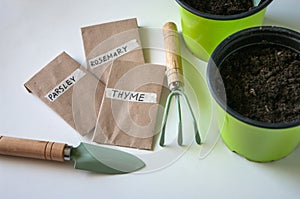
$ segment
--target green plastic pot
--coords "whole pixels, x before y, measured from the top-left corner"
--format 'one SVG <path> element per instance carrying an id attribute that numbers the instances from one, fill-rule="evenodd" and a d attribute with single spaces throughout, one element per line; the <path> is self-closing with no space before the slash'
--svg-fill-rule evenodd
<path id="1" fill-rule="evenodd" d="M 209 57 L 217 45 L 224 39 L 228 36 L 240 30 L 245 29 L 251 27 L 263 25 L 262 24 L 265 16 L 266 8 L 273 0 L 262 0 L 258 6 L 251 10 L 247 12 L 239 14 L 223 16 L 224 15 L 214 15 L 201 12 L 188 5 L 184 0 L 176 0 L 179 5 L 181 19 L 182 33 L 186 44 L 193 54 L 194 54 L 199 58 L 205 61 L 209 60 Z"/>
<path id="2" fill-rule="evenodd" d="M 288 29 L 277 27 L 266 26 L 264 27 L 257 27 L 243 30 L 234 34 L 223 41 L 214 51 L 209 61 L 207 71 L 207 81 L 210 92 L 215 102 L 217 109 L 218 121 L 222 139 L 229 149 L 245 157 L 250 160 L 258 162 L 267 162 L 280 159 L 288 155 L 296 148 L 300 141 L 300 120 L 288 123 L 266 123 L 253 120 L 245 117 L 232 109 L 226 105 L 226 97 L 220 95 L 220 85 L 217 81 L 219 73 L 219 69 L 226 58 L 236 51 L 253 45 L 257 45 L 269 43 L 272 45 L 279 45 L 288 47 L 300 53 L 300 33 Z"/>

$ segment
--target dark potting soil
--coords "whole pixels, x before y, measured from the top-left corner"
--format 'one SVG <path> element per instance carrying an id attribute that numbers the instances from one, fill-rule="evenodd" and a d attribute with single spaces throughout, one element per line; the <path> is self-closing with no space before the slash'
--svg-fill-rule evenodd
<path id="1" fill-rule="evenodd" d="M 245 48 L 234 53 L 228 57 L 221 66 L 220 72 L 225 86 L 227 101 L 227 105 L 237 112 L 247 117 L 257 121 L 272 123 L 285 123 L 300 120 L 300 56 L 298 51 L 298 53 L 288 48 L 275 45 L 269 45 L 254 46 Z"/>
<path id="2" fill-rule="evenodd" d="M 231 15 L 238 14 L 249 11 L 250 10 L 254 7 L 253 0 L 182 0 L 187 4 L 201 12 L 217 15 Z"/>

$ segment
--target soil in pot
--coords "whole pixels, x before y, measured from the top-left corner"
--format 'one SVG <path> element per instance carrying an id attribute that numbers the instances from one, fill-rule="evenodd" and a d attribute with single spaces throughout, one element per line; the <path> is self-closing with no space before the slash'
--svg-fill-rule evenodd
<path id="1" fill-rule="evenodd" d="M 272 44 L 266 44 L 262 45 L 255 45 L 246 47 L 231 54 L 220 66 L 220 72 L 225 88 L 227 100 L 227 104 L 230 108 L 248 118 L 258 121 L 270 123 L 285 123 L 300 120 L 300 53 L 285 47 Z"/>
<path id="2" fill-rule="evenodd" d="M 184 0 L 182 1 L 201 12 L 217 15 L 231 15 L 238 14 L 249 11 L 250 10 L 254 7 L 253 0 Z"/>

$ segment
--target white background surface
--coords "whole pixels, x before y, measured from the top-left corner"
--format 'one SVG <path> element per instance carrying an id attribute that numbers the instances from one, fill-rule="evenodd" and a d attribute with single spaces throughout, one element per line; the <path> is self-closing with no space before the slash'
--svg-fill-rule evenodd
<path id="1" fill-rule="evenodd" d="M 28 79 L 62 51 L 66 51 L 78 61 L 83 63 L 84 59 L 80 28 L 84 26 L 97 24 L 126 18 L 137 17 L 140 26 L 160 28 L 166 21 L 173 21 L 177 23 L 180 30 L 180 21 L 177 3 L 173 0 L 129 0 L 125 1 L 81 0 L 0 0 L 0 55 L 1 59 L 0 70 L 0 134 L 4 135 L 64 142 L 74 145 L 78 144 L 80 140 L 76 132 L 63 121 L 50 109 L 37 98 L 27 93 L 23 86 Z M 190 149 L 181 157 L 168 166 L 148 173 L 136 173 L 125 175 L 100 175 L 72 169 L 71 165 L 34 160 L 0 156 L 0 197 L 4 199 L 9 198 L 145 198 L 153 199 L 160 198 L 241 198 L 245 199 L 249 198 L 299 198 L 300 192 L 300 151 L 299 147 L 288 157 L 280 161 L 264 164 L 250 162 L 231 152 L 219 141 L 212 151 L 207 157 L 199 159 L 197 148 Z M 276 0 L 269 6 L 265 23 L 285 26 L 300 31 L 300 0 Z"/>

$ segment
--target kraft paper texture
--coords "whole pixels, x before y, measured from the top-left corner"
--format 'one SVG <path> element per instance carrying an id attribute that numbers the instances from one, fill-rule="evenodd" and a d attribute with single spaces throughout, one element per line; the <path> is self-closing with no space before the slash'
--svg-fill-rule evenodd
<path id="1" fill-rule="evenodd" d="M 77 62 L 66 53 L 64 51 L 48 64 L 35 75 L 30 80 L 24 84 L 28 91 L 32 93 L 38 97 L 59 115 L 72 127 L 82 135 L 86 135 L 94 129 L 103 94 L 105 87 L 97 78 L 85 69 Z M 83 75 L 78 81 L 74 82 L 75 78 L 71 75 L 79 72 Z M 55 99 L 55 101 L 51 101 L 48 99 Z M 58 98 L 56 94 L 60 95 Z M 56 87 L 60 84 L 60 87 Z M 50 98 L 46 97 L 50 95 Z"/>
<path id="2" fill-rule="evenodd" d="M 88 70 L 95 74 L 105 85 L 107 82 L 111 64 L 114 60 L 119 60 L 136 62 L 137 64 L 141 64 L 145 63 L 142 49 L 140 37 L 136 18 L 128 19 L 106 23 L 103 24 L 90 26 L 81 28 L 83 42 L 85 54 L 87 65 Z M 101 55 L 105 55 L 110 52 L 107 56 L 104 56 L 100 59 L 106 61 L 106 63 L 98 66 L 97 67 L 93 67 L 89 60 L 93 59 Z M 137 43 L 139 46 L 133 49 L 128 52 L 124 53 L 124 49 L 121 48 L 128 42 L 131 43 Z M 116 57 L 112 58 L 114 54 L 118 52 L 119 47 L 121 52 L 120 57 Z M 128 48 L 130 48 L 131 44 Z M 113 51 L 115 48 L 115 52 Z"/>
<path id="3" fill-rule="evenodd" d="M 136 64 L 135 62 L 121 61 L 119 60 L 114 62 L 111 68 L 106 88 L 112 89 L 112 88 L 120 90 L 142 92 L 156 94 L 156 103 L 135 102 L 109 98 L 104 94 L 94 134 L 93 141 L 98 143 L 115 145 L 149 150 L 152 149 L 152 145 L 158 111 L 164 81 L 165 67 L 163 66 L 151 64 Z M 139 97 L 138 100 L 142 100 Z"/>

